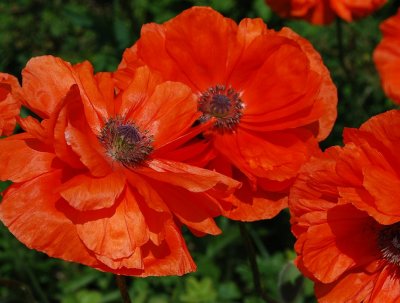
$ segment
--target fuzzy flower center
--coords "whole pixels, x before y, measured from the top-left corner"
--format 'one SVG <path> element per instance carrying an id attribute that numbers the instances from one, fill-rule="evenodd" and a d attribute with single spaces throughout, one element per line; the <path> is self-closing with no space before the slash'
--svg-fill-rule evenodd
<path id="1" fill-rule="evenodd" d="M 125 166 L 130 167 L 135 167 L 141 164 L 146 160 L 153 150 L 152 144 L 153 138 L 145 133 L 141 132 L 135 124 L 131 122 L 126 122 L 121 118 L 111 118 L 106 122 L 99 135 L 98 138 L 106 150 L 106 154 L 115 161 L 119 162 Z"/>
<path id="2" fill-rule="evenodd" d="M 392 225 L 384 227 L 379 231 L 378 236 L 378 244 L 381 251 L 384 259 L 393 264 L 400 267 L 400 222 Z"/>
<path id="3" fill-rule="evenodd" d="M 201 122 L 204 122 L 215 116 L 216 120 L 214 125 L 214 129 L 220 132 L 233 132 L 237 125 L 238 125 L 243 114 L 244 105 L 240 97 L 239 93 L 232 88 L 224 85 L 215 85 L 217 86 L 211 87 L 201 94 L 199 100 L 198 108 L 203 114 L 200 119 Z"/>

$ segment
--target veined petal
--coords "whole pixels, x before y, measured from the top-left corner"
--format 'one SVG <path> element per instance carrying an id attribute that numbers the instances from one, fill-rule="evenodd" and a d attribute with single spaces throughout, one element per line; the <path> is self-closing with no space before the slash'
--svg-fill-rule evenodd
<path id="1" fill-rule="evenodd" d="M 228 59 L 227 52 L 233 45 L 235 37 L 236 24 L 229 19 L 222 16 L 209 8 L 199 7 L 195 7 L 185 11 L 177 17 L 161 26 L 151 24 L 146 26 L 142 31 L 140 40 L 138 43 L 138 52 L 140 57 L 151 67 L 165 75 L 167 80 L 179 81 L 189 85 L 193 90 L 202 91 L 217 83 L 225 83 L 226 77 L 226 64 Z M 196 69 L 188 69 L 187 66 L 196 66 Z M 203 24 L 207 24 L 206 28 Z"/>
<path id="2" fill-rule="evenodd" d="M 41 117 L 44 118 L 49 118 L 62 101 L 67 94 L 71 86 L 76 84 L 71 65 L 57 57 L 49 56 L 43 56 L 31 59 L 22 72 L 22 92 L 24 99 L 25 105 Z"/>
<path id="3" fill-rule="evenodd" d="M 48 147 L 44 145 L 38 140 L 25 133 L 24 134 L 16 135 L 0 140 L 0 157 L 1 161 L 0 178 L 2 180 L 10 180 L 14 182 L 21 182 L 29 180 L 44 173 L 54 170 L 53 164 L 56 157 Z"/>
<path id="4" fill-rule="evenodd" d="M 315 286 L 315 292 L 317 297 L 320 302 L 324 303 L 339 302 L 369 302 L 367 299 L 373 288 L 374 282 L 376 278 L 376 273 L 371 274 L 366 272 L 359 272 L 355 271 L 346 275 L 340 279 L 334 282 L 329 284 L 325 284 L 319 283 Z"/>
<path id="5" fill-rule="evenodd" d="M 95 133 L 99 132 L 104 122 L 109 118 L 109 114 L 108 110 L 111 109 L 113 98 L 109 99 L 103 98 L 109 96 L 110 86 L 113 87 L 112 79 L 110 74 L 105 80 L 105 73 L 102 77 L 103 82 L 101 88 L 106 89 L 105 96 L 100 89 L 99 84 L 94 77 L 92 65 L 87 60 L 85 62 L 78 64 L 73 67 L 79 82 L 78 82 L 84 108 L 85 115 L 90 127 Z M 108 85 L 104 85 L 106 81 Z M 99 79 L 100 76 L 96 77 Z"/>
<path id="6" fill-rule="evenodd" d="M 98 142 L 93 138 L 87 137 L 83 132 L 69 124 L 66 129 L 65 133 L 67 144 L 69 144 L 75 153 L 79 155 L 81 161 L 91 172 L 95 176 L 103 176 L 110 172 L 110 165 L 100 153 L 101 149 Z"/>
<path id="7" fill-rule="evenodd" d="M 161 182 L 152 181 L 154 188 L 158 189 L 161 196 L 170 210 L 179 220 L 181 222 L 192 230 L 206 234 L 216 235 L 221 233 L 221 231 L 215 223 L 213 217 L 221 215 L 221 210 L 214 211 L 219 208 L 218 202 L 206 193 L 198 193 L 194 194 L 182 188 Z"/>
<path id="8" fill-rule="evenodd" d="M 288 201 L 287 193 L 278 191 L 276 192 L 264 190 L 258 186 L 256 189 L 242 173 L 235 173 L 235 180 L 240 180 L 243 184 L 241 188 L 235 191 L 236 192 L 224 200 L 230 202 L 234 207 L 225 211 L 223 215 L 231 219 L 243 221 L 254 221 L 273 218 L 283 209 L 287 207 Z M 284 188 L 287 189 L 288 185 L 284 184 Z"/>
<path id="9" fill-rule="evenodd" d="M 142 247 L 141 251 L 141 255 L 143 259 L 143 269 L 134 269 L 123 267 L 115 271 L 119 274 L 144 277 L 151 276 L 182 275 L 196 270 L 196 266 L 189 253 L 184 240 L 181 234 L 173 222 L 168 222 L 165 224 L 166 234 L 166 238 L 158 245 L 149 242 Z"/>
<path id="10" fill-rule="evenodd" d="M 98 178 L 88 175 L 77 175 L 66 182 L 63 183 L 59 190 L 61 196 L 73 207 L 80 211 L 95 210 L 104 208 L 108 208 L 114 205 L 114 204 L 125 188 L 125 179 L 124 175 L 117 171 L 102 177 Z"/>
<path id="11" fill-rule="evenodd" d="M 113 207 L 107 210 L 102 210 L 91 212 L 79 212 L 77 220 L 77 230 L 80 237 L 87 248 L 97 254 L 115 260 L 123 258 L 129 258 L 136 250 L 147 242 L 149 238 L 146 222 L 135 198 L 132 194 L 129 188 L 126 187 L 125 194 L 120 197 L 120 201 Z"/>
<path id="12" fill-rule="evenodd" d="M 356 266 L 365 265 L 378 258 L 378 249 L 376 243 L 376 231 L 374 228 L 374 221 L 366 213 L 359 211 L 350 205 L 340 205 L 328 211 L 327 223 L 312 226 L 308 229 L 307 238 L 304 243 L 303 252 L 303 261 L 308 270 L 313 273 L 318 280 L 324 283 L 330 283 L 336 280 L 343 273 L 350 270 Z M 371 225 L 370 229 L 364 228 Z M 369 238 L 369 241 L 364 240 Z"/>
<path id="13" fill-rule="evenodd" d="M 152 160 L 149 164 L 150 169 L 137 169 L 137 172 L 153 179 L 175 185 L 182 187 L 193 192 L 203 192 L 215 187 L 219 188 L 227 193 L 231 192 L 236 188 L 240 186 L 240 183 L 221 174 L 205 169 L 200 168 L 182 163 L 158 159 L 160 160 Z"/>
<path id="14" fill-rule="evenodd" d="M 61 170 L 56 170 L 49 173 L 43 174 L 29 181 L 19 185 L 12 185 L 5 194 L 0 205 L 0 219 L 19 240 L 30 248 L 44 252 L 50 256 L 97 267 L 99 263 L 94 257 L 86 248 L 78 236 L 75 225 L 69 220 L 58 206 L 59 194 L 52 190 L 59 186 L 61 181 Z"/>
<path id="15" fill-rule="evenodd" d="M 400 180 L 395 176 L 389 173 L 377 168 L 368 167 L 363 170 L 364 178 L 363 185 L 370 194 L 374 199 L 374 203 L 377 210 L 387 215 L 385 222 L 385 224 L 392 224 L 400 221 L 400 207 L 398 202 L 398 198 L 400 195 Z M 375 219 L 379 220 L 379 217 Z"/>
<path id="16" fill-rule="evenodd" d="M 141 128 L 149 132 L 154 138 L 154 144 L 155 148 L 163 145 L 173 140 L 182 135 L 184 131 L 188 130 L 199 116 L 196 99 L 189 87 L 179 83 L 169 82 L 164 82 L 156 87 L 154 91 L 148 99 L 143 103 L 141 107 L 137 108 L 130 116 Z"/>
<path id="17" fill-rule="evenodd" d="M 118 113 L 123 117 L 129 117 L 131 113 L 136 111 L 145 106 L 144 103 L 154 91 L 158 85 L 162 83 L 162 80 L 159 74 L 151 71 L 147 66 L 137 68 L 132 76 L 131 82 L 128 87 L 124 90 L 122 94 L 121 108 Z"/>

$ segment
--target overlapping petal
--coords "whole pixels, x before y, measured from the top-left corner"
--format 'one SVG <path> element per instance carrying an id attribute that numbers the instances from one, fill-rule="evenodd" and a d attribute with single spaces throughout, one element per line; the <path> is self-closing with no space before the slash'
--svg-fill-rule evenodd
<path id="1" fill-rule="evenodd" d="M 249 194 L 257 197 L 253 202 L 243 201 L 243 216 L 236 212 L 235 218 L 242 220 L 253 220 L 270 218 L 286 204 L 284 196 L 302 164 L 313 154 L 318 151 L 318 141 L 323 139 L 329 134 L 336 116 L 336 89 L 319 55 L 309 43 L 288 29 L 277 32 L 268 29 L 261 19 L 244 19 L 238 25 L 208 7 L 194 7 L 163 24 L 149 24 L 144 26 L 137 44 L 126 50 L 118 70 L 114 75 L 119 88 L 127 91 L 135 76 L 133 72 L 134 67 L 146 64 L 153 70 L 157 71 L 165 80 L 181 81 L 187 85 L 198 95 L 201 102 L 215 102 L 214 106 L 222 106 L 223 94 L 232 102 L 243 102 L 229 112 L 233 126 L 227 126 L 226 121 L 213 116 L 221 129 L 203 130 L 203 143 L 208 144 L 213 148 L 217 161 L 210 161 L 208 167 L 231 176 L 232 168 L 238 169 L 247 179 L 239 180 L 251 183 Z M 280 189 L 278 198 L 275 192 L 267 190 L 263 184 L 276 182 L 280 182 L 286 186 Z M 274 211 L 261 211 L 262 203 L 268 209 L 268 201 L 274 205 Z M 241 198 L 237 196 L 230 201 L 240 207 Z M 252 212 L 251 208 L 253 204 L 257 211 Z M 277 208 L 276 200 L 280 201 Z"/>
<path id="2" fill-rule="evenodd" d="M 136 69 L 134 78 L 126 91 L 121 92 L 115 88 L 114 79 L 108 72 L 94 75 L 91 64 L 86 62 L 73 66 L 58 58 L 47 56 L 32 59 L 24 70 L 21 97 L 23 104 L 36 113 L 41 120 L 30 117 L 20 120 L 24 133 L 11 136 L 0 141 L 0 155 L 2 162 L 0 173 L 1 180 L 10 180 L 15 183 L 8 189 L 0 206 L 0 220 L 27 246 L 44 252 L 51 256 L 88 265 L 103 270 L 121 274 L 140 276 L 165 275 L 181 275 L 195 270 L 195 265 L 187 249 L 179 228 L 181 224 L 188 226 L 195 234 L 216 234 L 220 232 L 213 219 L 222 214 L 222 205 L 229 207 L 229 202 L 221 201 L 239 187 L 240 183 L 216 172 L 192 166 L 184 162 L 192 158 L 182 154 L 185 145 L 200 132 L 190 128 L 199 116 L 195 97 L 191 89 L 183 84 L 169 81 L 164 83 L 160 76 L 143 67 Z M 131 162 L 123 160 L 127 157 L 137 157 Z"/>
<path id="3" fill-rule="evenodd" d="M 400 9 L 397 14 L 386 20 L 380 26 L 383 36 L 382 40 L 376 48 L 374 52 L 373 57 L 376 67 L 380 75 L 383 88 L 388 97 L 398 104 L 400 103 L 400 79 L 398 76 L 400 72 Z"/>
<path id="4" fill-rule="evenodd" d="M 400 219 L 396 199 L 400 177 L 398 173 L 398 163 L 392 155 L 400 145 L 400 137 L 395 126 L 400 120 L 399 111 L 393 110 L 372 118 L 357 129 L 345 130 L 345 147 L 332 147 L 319 156 L 314 158 L 303 167 L 290 193 L 289 206 L 292 216 L 292 230 L 297 239 L 295 248 L 298 255 L 297 264 L 304 273 L 315 281 L 316 294 L 320 302 L 384 302 L 397 302 L 399 293 L 395 290 L 389 291 L 388 286 L 399 282 L 394 272 L 398 270 L 396 241 L 398 226 Z"/>
<path id="5" fill-rule="evenodd" d="M 14 130 L 16 123 L 16 118 L 19 114 L 20 110 L 20 87 L 18 81 L 14 76 L 4 73 L 0 73 L 0 136 L 6 136 L 11 135 Z"/>

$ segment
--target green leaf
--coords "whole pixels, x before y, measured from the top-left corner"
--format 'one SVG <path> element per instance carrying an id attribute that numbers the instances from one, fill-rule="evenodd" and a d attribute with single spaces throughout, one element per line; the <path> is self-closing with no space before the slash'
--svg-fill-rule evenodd
<path id="1" fill-rule="evenodd" d="M 212 281 L 210 278 L 205 278 L 201 280 L 197 280 L 197 279 L 193 277 L 189 277 L 186 281 L 186 287 L 185 292 L 180 297 L 181 302 L 188 303 L 212 303 L 216 302 L 217 296 L 217 291 L 214 289 Z"/>

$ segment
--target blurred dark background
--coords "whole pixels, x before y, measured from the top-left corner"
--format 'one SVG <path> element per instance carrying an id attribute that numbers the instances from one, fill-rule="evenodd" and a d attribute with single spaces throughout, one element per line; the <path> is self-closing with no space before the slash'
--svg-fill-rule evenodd
<path id="1" fill-rule="evenodd" d="M 72 63 L 90 60 L 98 71 L 114 71 L 118 65 L 124 49 L 132 45 L 138 37 L 142 24 L 150 22 L 161 23 L 175 16 L 183 10 L 195 5 L 207 5 L 238 21 L 245 17 L 260 17 L 272 28 L 278 30 L 284 26 L 288 26 L 310 41 L 321 54 L 338 88 L 339 94 L 338 118 L 332 134 L 320 145 L 324 148 L 336 144 L 341 144 L 342 127 L 357 127 L 372 116 L 394 107 L 393 103 L 384 96 L 372 59 L 372 52 L 381 38 L 379 24 L 397 11 L 400 1 L 391 1 L 373 15 L 353 23 L 338 22 L 327 26 L 314 26 L 302 21 L 284 20 L 273 14 L 263 0 L 118 0 L 111 1 L 78 0 L 22 0 L 8 1 L 0 0 L 0 71 L 18 76 L 30 57 L 47 54 L 58 56 Z M 130 278 L 127 283 L 134 303 L 257 303 L 262 302 L 254 291 L 251 274 L 238 223 L 221 218 L 218 222 L 223 232 L 223 236 L 196 238 L 185 232 L 189 247 L 198 266 L 198 272 L 182 277 L 145 278 Z M 120 297 L 112 275 L 79 265 L 49 258 L 44 254 L 30 250 L 20 243 L 0 223 L 0 303 L 25 302 L 54 303 L 95 303 L 120 302 Z M 295 256 L 293 249 L 294 239 L 290 233 L 289 216 L 286 211 L 271 220 L 245 224 L 254 244 L 263 285 L 270 296 L 277 302 L 314 302 L 312 283 L 301 276 L 292 263 Z M 340 28 L 343 47 L 339 49 L 338 34 Z M 0 189 L 6 187 L 7 183 L 1 183 Z"/>

